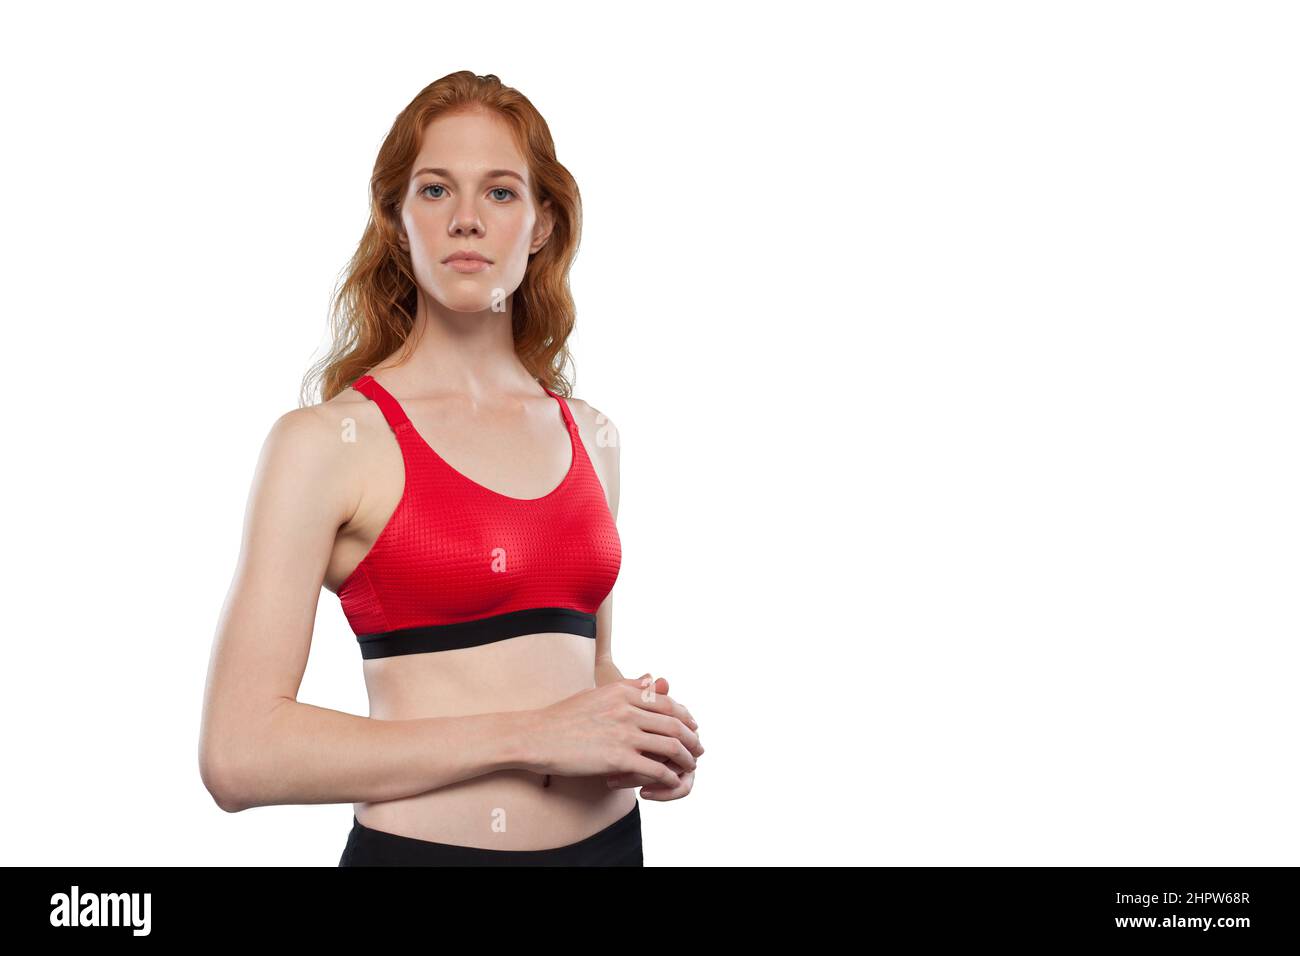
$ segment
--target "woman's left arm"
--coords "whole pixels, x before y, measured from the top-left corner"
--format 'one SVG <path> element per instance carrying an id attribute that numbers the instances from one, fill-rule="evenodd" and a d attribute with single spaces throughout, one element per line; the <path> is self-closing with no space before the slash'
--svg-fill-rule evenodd
<path id="1" fill-rule="evenodd" d="M 595 452 L 592 460 L 598 459 L 597 470 L 604 483 L 611 514 L 617 519 L 619 496 L 619 443 L 617 430 L 607 416 L 588 405 L 595 418 Z M 597 686 L 623 679 L 623 675 L 612 659 L 612 610 L 613 594 L 611 590 L 597 611 L 597 625 L 594 680 Z M 628 787 L 641 787 L 641 796 L 646 799 L 667 800 L 677 799 L 690 793 L 693 787 L 694 771 L 686 771 L 671 761 L 666 761 L 681 778 L 681 785 L 674 789 L 652 789 L 647 785 L 657 782 L 636 774 L 621 774 L 608 777 L 607 783 L 613 790 Z M 655 692 L 667 694 L 668 679 L 660 677 L 655 679 Z M 688 726 L 695 732 L 699 727 L 687 714 Z M 642 678 L 651 676 L 647 671 Z"/>
<path id="2" fill-rule="evenodd" d="M 609 508 L 613 517 L 617 519 L 619 500 L 619 446 L 617 430 L 607 416 L 587 404 L 588 419 L 593 426 L 594 449 L 591 456 L 604 487 Z M 612 589 L 598 609 L 596 616 L 595 685 L 600 686 L 624 678 L 612 658 L 612 610 L 613 594 Z"/>

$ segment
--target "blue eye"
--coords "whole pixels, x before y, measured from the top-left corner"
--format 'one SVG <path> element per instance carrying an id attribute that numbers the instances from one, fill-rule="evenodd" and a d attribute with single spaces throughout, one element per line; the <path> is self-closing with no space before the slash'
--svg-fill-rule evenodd
<path id="1" fill-rule="evenodd" d="M 428 190 L 435 189 L 445 190 L 444 186 L 438 183 L 434 183 L 425 186 L 419 190 L 419 195 L 423 196 L 428 195 Z M 506 187 L 494 187 L 490 192 L 490 194 L 504 193 L 511 197 L 518 195 L 512 190 Z M 427 198 L 441 198 L 440 194 L 439 196 L 430 196 Z M 505 201 L 507 197 L 499 197 L 500 201 Z"/>

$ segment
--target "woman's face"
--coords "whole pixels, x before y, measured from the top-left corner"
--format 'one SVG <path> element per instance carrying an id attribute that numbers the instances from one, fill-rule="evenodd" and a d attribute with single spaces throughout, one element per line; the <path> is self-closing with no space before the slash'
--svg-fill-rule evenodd
<path id="1" fill-rule="evenodd" d="M 527 166 L 504 122 L 491 114 L 475 113 L 439 117 L 427 125 L 400 209 L 402 247 L 410 253 L 415 278 L 424 291 L 453 312 L 505 310 L 505 299 L 522 283 L 530 254 L 541 248 L 550 232 L 549 202 L 539 209 L 532 192 Z M 488 262 L 454 262 L 447 258 L 457 252 L 476 252 Z"/>

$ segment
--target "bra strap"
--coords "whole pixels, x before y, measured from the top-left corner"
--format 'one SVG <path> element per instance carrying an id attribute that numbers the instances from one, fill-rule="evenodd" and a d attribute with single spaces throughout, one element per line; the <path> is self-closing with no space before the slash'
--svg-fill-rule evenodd
<path id="1" fill-rule="evenodd" d="M 409 425 L 409 419 L 400 405 L 394 397 L 369 374 L 364 374 L 353 383 L 352 387 L 366 396 L 377 404 L 385 418 L 396 433 L 402 426 Z"/>
<path id="2" fill-rule="evenodd" d="M 543 389 L 557 401 L 561 408 L 563 416 L 568 427 L 575 430 L 577 429 L 576 423 L 572 416 L 568 403 L 559 395 L 543 385 Z"/>

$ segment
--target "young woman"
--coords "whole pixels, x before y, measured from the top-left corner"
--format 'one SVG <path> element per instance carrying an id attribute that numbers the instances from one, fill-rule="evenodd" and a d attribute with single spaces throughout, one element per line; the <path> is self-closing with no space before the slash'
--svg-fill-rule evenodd
<path id="1" fill-rule="evenodd" d="M 219 806 L 231 812 L 259 805 L 353 802 L 353 821 L 339 865 L 643 865 L 638 800 L 674 800 L 690 793 L 701 747 L 697 723 L 661 678 L 624 679 L 611 655 L 611 592 L 620 567 L 618 445 L 612 424 L 592 406 L 572 396 L 562 373 L 575 314 L 566 278 L 581 232 L 579 191 L 557 159 L 547 125 L 526 98 L 494 77 L 461 71 L 431 84 L 399 115 L 381 148 L 371 180 L 371 218 L 335 304 L 335 346 L 316 368 L 324 402 L 291 410 L 276 421 L 263 446 L 248 506 L 238 567 L 222 613 L 208 675 L 200 753 L 202 778 Z M 365 718 L 297 701 L 321 585 L 336 593 L 359 644 L 371 709 Z"/>

